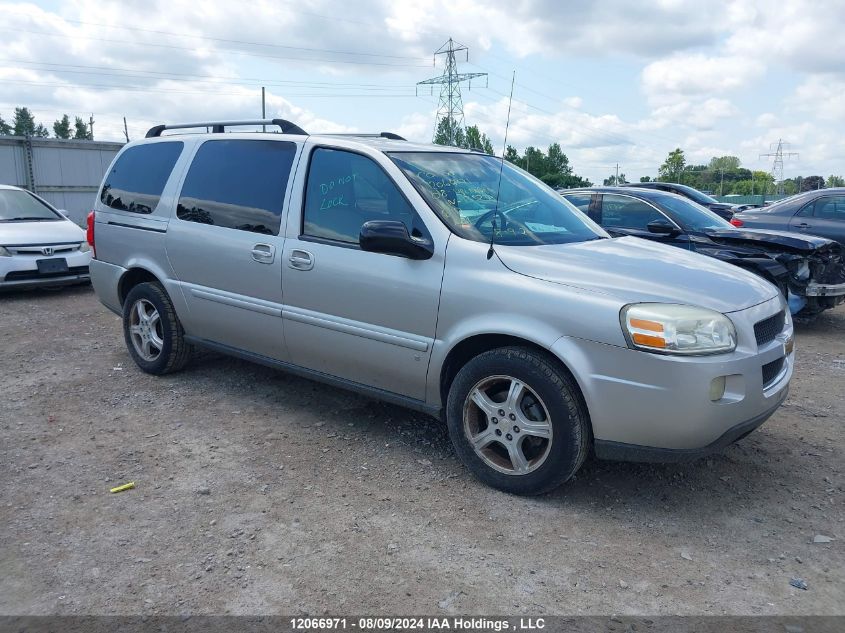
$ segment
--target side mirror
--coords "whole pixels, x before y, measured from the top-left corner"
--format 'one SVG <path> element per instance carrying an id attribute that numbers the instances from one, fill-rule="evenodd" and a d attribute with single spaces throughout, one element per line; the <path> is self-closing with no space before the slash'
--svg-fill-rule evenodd
<path id="1" fill-rule="evenodd" d="M 365 251 L 404 257 L 417 260 L 431 259 L 434 251 L 431 239 L 415 238 L 410 235 L 404 223 L 397 221 L 375 220 L 364 223 L 361 229 L 359 237 L 360 248 Z"/>
<path id="2" fill-rule="evenodd" d="M 656 219 L 648 223 L 647 226 L 648 231 L 655 234 L 664 235 L 671 237 L 680 234 L 678 228 L 666 219 Z"/>

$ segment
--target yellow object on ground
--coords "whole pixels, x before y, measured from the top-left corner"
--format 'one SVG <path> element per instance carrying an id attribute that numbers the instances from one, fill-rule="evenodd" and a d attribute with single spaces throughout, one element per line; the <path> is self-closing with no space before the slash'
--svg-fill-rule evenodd
<path id="1" fill-rule="evenodd" d="M 117 493 L 125 491 L 131 489 L 135 489 L 135 483 L 130 481 L 129 483 L 109 489 L 111 493 Z"/>

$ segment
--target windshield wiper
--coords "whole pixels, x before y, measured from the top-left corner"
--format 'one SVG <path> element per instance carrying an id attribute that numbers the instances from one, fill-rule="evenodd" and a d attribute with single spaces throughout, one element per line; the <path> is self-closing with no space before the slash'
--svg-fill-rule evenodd
<path id="1" fill-rule="evenodd" d="M 52 218 L 36 217 L 25 217 L 14 217 L 1 220 L 5 222 L 16 221 L 48 221 Z"/>

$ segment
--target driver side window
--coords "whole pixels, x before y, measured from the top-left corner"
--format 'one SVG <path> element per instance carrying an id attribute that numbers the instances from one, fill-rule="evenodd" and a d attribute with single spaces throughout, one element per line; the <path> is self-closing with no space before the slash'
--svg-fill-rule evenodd
<path id="1" fill-rule="evenodd" d="M 420 223 L 414 210 L 382 168 L 368 157 L 348 151 L 323 148 L 318 148 L 312 153 L 306 186 L 302 233 L 307 236 L 354 244 L 358 244 L 361 227 L 367 222 L 373 220 L 391 220 L 403 222 L 410 232 L 420 234 Z"/>
<path id="2" fill-rule="evenodd" d="M 624 196 L 609 194 L 604 194 L 602 198 L 601 215 L 601 225 L 605 227 L 635 229 L 647 231 L 648 222 L 665 219 L 661 213 L 646 203 L 640 200 Z"/>

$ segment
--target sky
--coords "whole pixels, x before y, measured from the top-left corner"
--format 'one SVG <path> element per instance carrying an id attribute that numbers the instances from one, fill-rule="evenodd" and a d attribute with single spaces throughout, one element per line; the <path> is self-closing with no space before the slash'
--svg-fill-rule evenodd
<path id="1" fill-rule="evenodd" d="M 37 2 L 0 2 L 0 115 L 9 122 L 15 106 L 27 105 L 47 128 L 64 113 L 93 117 L 97 140 L 124 140 L 123 116 L 131 139 L 139 138 L 154 124 L 207 120 L 261 118 L 261 85 L 266 89 L 267 118 L 288 118 L 309 132 L 395 132 L 413 141 L 431 141 L 439 91 L 416 83 L 442 74 L 444 58 L 433 54 L 450 38 L 468 48 L 457 56 L 459 72 L 488 74 L 462 87 L 466 125 L 478 125 L 502 152 L 512 79 L 514 86 L 507 143 L 519 148 L 560 143 L 576 173 L 599 183 L 618 169 L 631 180 L 654 175 L 670 151 L 680 146 L 691 164 L 707 163 L 712 156 L 737 155 L 746 168 L 769 170 L 771 145 L 782 138 L 797 155 L 785 160 L 785 176 L 845 174 L 845 0 L 642 1 L 616 0 L 513 0 L 499 2 L 474 0 L 254 0 L 248 3 L 171 0 L 58 0 Z"/>

